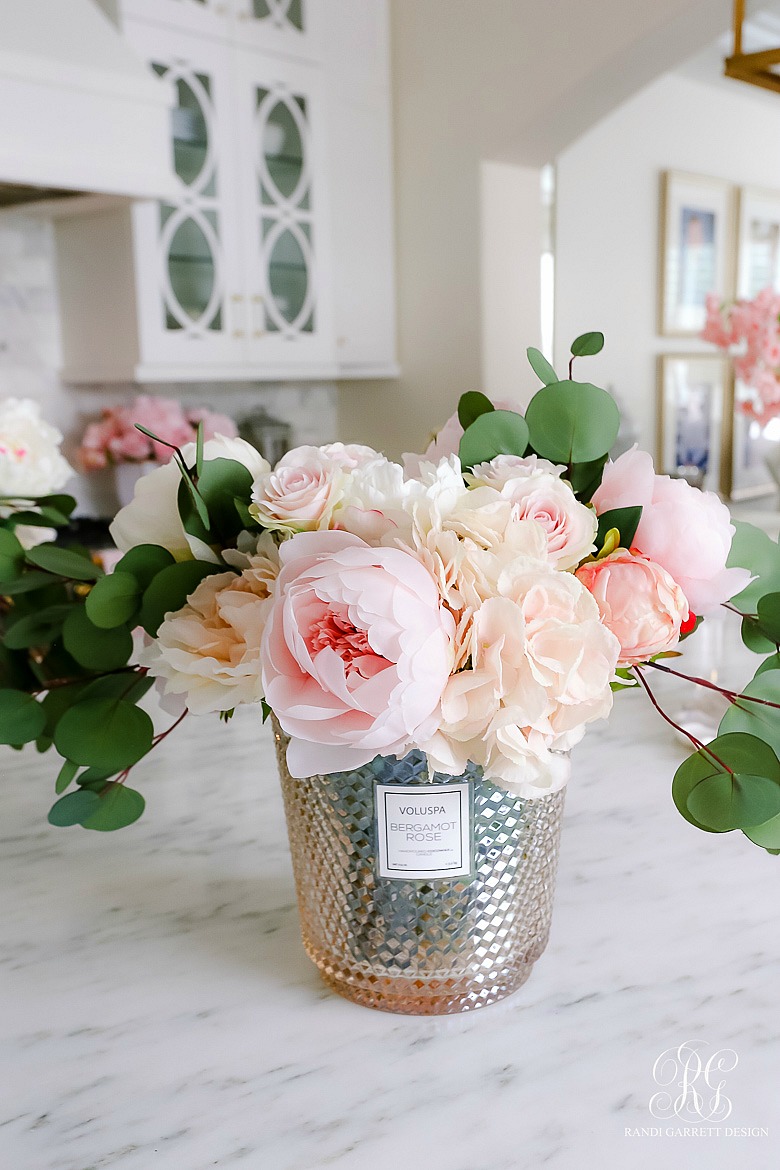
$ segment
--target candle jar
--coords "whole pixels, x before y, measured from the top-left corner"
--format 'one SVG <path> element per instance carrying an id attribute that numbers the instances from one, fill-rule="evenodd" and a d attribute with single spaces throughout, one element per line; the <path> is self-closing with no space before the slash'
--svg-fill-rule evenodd
<path id="1" fill-rule="evenodd" d="M 274 728 L 304 946 L 327 986 L 356 1003 L 386 1011 L 416 1015 L 457 1013 L 488 1005 L 512 993 L 525 982 L 548 940 L 557 865 L 564 790 L 535 800 L 521 799 L 490 782 L 475 765 L 458 777 L 429 772 L 426 754 L 415 749 L 402 758 L 381 756 L 355 771 L 291 778 L 286 763 L 286 738 L 276 723 Z"/>

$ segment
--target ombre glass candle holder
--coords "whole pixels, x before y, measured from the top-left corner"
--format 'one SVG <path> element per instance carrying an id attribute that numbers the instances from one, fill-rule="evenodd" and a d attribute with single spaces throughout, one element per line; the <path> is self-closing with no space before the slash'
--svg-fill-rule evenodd
<path id="1" fill-rule="evenodd" d="M 290 776 L 286 762 L 286 737 L 273 721 L 304 946 L 327 986 L 353 1002 L 386 1011 L 414 1015 L 457 1013 L 485 1006 L 508 996 L 525 982 L 548 940 L 558 858 L 564 790 L 535 800 L 521 799 L 490 782 L 475 765 L 456 777 L 429 772 L 426 754 L 414 749 L 402 758 L 380 757 L 356 770 L 297 779 Z"/>

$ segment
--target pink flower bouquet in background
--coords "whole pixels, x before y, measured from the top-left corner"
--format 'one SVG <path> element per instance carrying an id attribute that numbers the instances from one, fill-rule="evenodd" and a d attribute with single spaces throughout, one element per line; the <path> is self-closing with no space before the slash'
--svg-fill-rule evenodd
<path id="1" fill-rule="evenodd" d="M 743 388 L 736 405 L 740 411 L 763 425 L 780 414 L 780 294 L 768 287 L 751 300 L 742 299 L 731 302 L 722 302 L 716 293 L 707 297 L 707 316 L 702 338 L 733 356 L 735 373 Z"/>
<path id="2" fill-rule="evenodd" d="M 103 409 L 100 420 L 87 426 L 78 451 L 78 459 L 83 470 L 89 472 L 124 463 L 167 462 L 171 454 L 170 445 L 181 447 L 194 441 L 199 423 L 203 423 L 204 438 L 210 439 L 219 434 L 231 438 L 237 435 L 236 425 L 229 417 L 202 408 L 186 409 L 176 400 L 140 395 L 130 404 Z M 164 443 L 155 441 L 140 431 L 136 424 L 157 435 Z"/>

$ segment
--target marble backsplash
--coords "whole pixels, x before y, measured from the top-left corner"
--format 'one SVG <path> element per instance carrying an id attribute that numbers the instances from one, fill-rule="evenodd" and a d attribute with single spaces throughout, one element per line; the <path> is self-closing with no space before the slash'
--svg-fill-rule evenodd
<path id="1" fill-rule="evenodd" d="M 182 398 L 187 404 L 210 406 L 239 420 L 262 405 L 269 415 L 291 425 L 293 444 L 327 442 L 336 439 L 337 391 L 333 383 L 168 383 L 156 385 L 94 385 L 80 388 L 64 384 L 59 377 L 61 354 L 53 237 L 50 221 L 32 214 L 9 211 L 0 214 L 0 396 L 30 397 L 40 402 L 45 416 L 65 433 L 65 451 L 71 459 L 87 420 L 97 416 L 102 407 L 127 400 L 141 392 Z M 78 476 L 69 487 L 79 502 L 78 512 L 86 516 L 106 516 L 117 508 L 111 472 L 101 472 Z"/>

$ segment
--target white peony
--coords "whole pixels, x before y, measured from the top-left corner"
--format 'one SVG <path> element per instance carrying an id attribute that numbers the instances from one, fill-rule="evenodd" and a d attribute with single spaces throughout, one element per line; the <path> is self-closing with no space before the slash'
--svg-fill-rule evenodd
<path id="1" fill-rule="evenodd" d="M 178 512 L 177 499 L 181 475 L 177 462 L 173 459 L 138 480 L 133 500 L 119 511 L 110 527 L 110 533 L 117 547 L 123 552 L 142 544 L 155 544 L 164 547 L 179 561 L 196 557 L 216 562 L 217 558 L 208 548 L 185 532 Z M 244 465 L 255 478 L 269 470 L 269 465 L 256 449 L 242 439 L 218 435 L 204 444 L 204 456 L 207 460 L 219 458 L 231 459 Z M 181 450 L 188 463 L 195 458 L 195 444 L 188 444 Z"/>
<path id="2" fill-rule="evenodd" d="M 474 486 L 486 485 L 494 488 L 511 503 L 513 518 L 518 519 L 534 519 L 546 530 L 550 557 L 556 567 L 563 570 L 576 568 L 594 549 L 598 521 L 595 511 L 577 500 L 569 484 L 560 478 L 563 468 L 535 456 L 524 458 L 500 454 L 490 462 L 477 465 L 466 478 Z"/>
<path id="3" fill-rule="evenodd" d="M 0 401 L 0 498 L 19 501 L 13 505 L 0 504 L 0 517 L 6 517 L 20 508 L 28 510 L 31 499 L 50 494 L 62 488 L 75 473 L 60 452 L 61 433 L 41 418 L 39 404 L 29 399 L 6 398 Z M 15 527 L 15 534 L 26 549 L 56 537 L 56 529 L 25 525 Z"/>
<path id="4" fill-rule="evenodd" d="M 139 661 L 163 684 L 163 695 L 183 695 L 187 708 L 195 714 L 230 710 L 240 704 L 259 703 L 263 696 L 260 648 L 279 565 L 275 544 L 266 544 L 248 559 L 248 565 L 239 576 L 232 572 L 215 574 L 204 579 L 190 596 L 184 608 L 167 615 L 153 642 L 140 652 Z"/>

